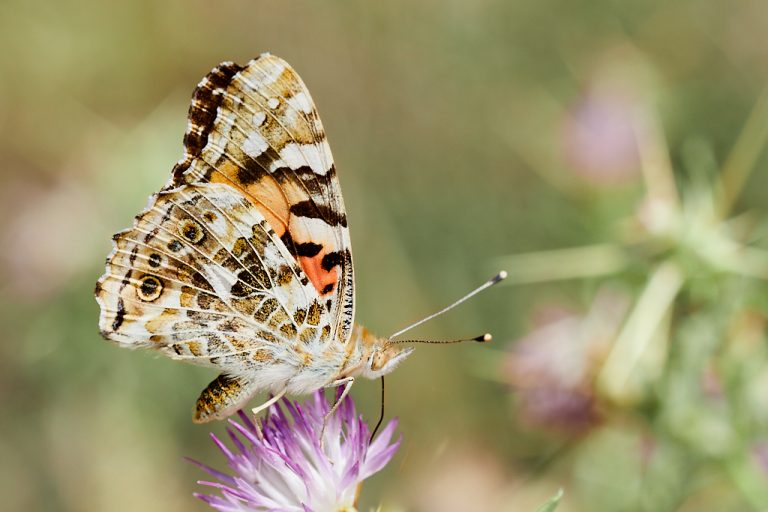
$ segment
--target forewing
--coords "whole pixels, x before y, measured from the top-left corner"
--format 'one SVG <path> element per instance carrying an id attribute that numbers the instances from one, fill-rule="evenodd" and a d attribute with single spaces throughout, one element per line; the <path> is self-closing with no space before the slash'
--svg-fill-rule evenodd
<path id="1" fill-rule="evenodd" d="M 182 185 L 151 197 L 149 208 L 137 216 L 133 228 L 115 235 L 115 246 L 107 261 L 106 271 L 97 284 L 96 295 L 101 308 L 100 327 L 105 337 L 125 345 L 154 347 L 177 359 L 215 366 L 234 373 L 249 371 L 257 367 L 275 368 L 272 362 L 279 359 L 280 365 L 290 365 L 301 359 L 303 353 L 317 351 L 331 330 L 331 319 L 314 287 L 257 208 L 231 187 L 219 184 Z"/>
<path id="2" fill-rule="evenodd" d="M 218 66 L 201 81 L 194 93 L 189 113 L 189 122 L 185 140 L 186 155 L 176 166 L 168 186 L 172 188 L 187 183 L 222 183 L 241 191 L 272 227 L 292 257 L 296 259 L 321 298 L 332 318 L 331 339 L 345 343 L 349 338 L 354 312 L 352 259 L 345 210 L 333 160 L 319 116 L 307 88 L 294 70 L 282 59 L 266 54 L 242 67 L 232 63 L 224 63 Z"/>

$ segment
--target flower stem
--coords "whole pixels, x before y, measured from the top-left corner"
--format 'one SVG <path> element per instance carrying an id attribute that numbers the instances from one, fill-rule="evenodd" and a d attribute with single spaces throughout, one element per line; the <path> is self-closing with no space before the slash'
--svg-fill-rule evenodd
<path id="1" fill-rule="evenodd" d="M 722 219 L 726 217 L 740 194 L 760 155 L 768 140 L 768 88 L 761 95 L 754 106 L 744 127 L 734 147 L 726 160 L 722 170 L 718 204 L 718 213 Z"/>
<path id="2" fill-rule="evenodd" d="M 597 244 L 588 246 L 527 253 L 500 258 L 497 263 L 508 270 L 508 275 L 505 284 L 513 284 L 532 283 L 609 275 L 623 270 L 629 263 L 626 253 L 618 246 L 606 244 Z"/>
<path id="3" fill-rule="evenodd" d="M 614 344 L 598 377 L 598 384 L 609 397 L 620 402 L 624 402 L 631 398 L 631 392 L 627 385 L 630 375 L 650 346 L 654 336 L 661 325 L 684 281 L 683 273 L 674 263 L 667 261 L 659 265 L 652 274 L 647 284 Z"/>
<path id="4" fill-rule="evenodd" d="M 680 206 L 680 199 L 675 182 L 674 173 L 663 132 L 656 117 L 639 109 L 635 116 L 635 128 L 642 171 L 648 195 L 654 201 L 667 205 L 677 212 Z"/>

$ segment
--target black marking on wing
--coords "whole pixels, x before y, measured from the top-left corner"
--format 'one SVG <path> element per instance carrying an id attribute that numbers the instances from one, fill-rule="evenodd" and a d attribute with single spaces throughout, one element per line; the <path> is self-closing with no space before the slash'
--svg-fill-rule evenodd
<path id="1" fill-rule="evenodd" d="M 338 213 L 331 207 L 317 204 L 311 200 L 305 200 L 292 205 L 289 210 L 291 214 L 301 217 L 322 219 L 331 226 L 341 225 L 343 227 L 347 226 L 346 216 L 342 213 Z"/>
<path id="2" fill-rule="evenodd" d="M 312 257 L 316 256 L 322 250 L 323 246 L 312 242 L 304 242 L 296 246 L 296 251 L 299 256 Z"/>
<path id="3" fill-rule="evenodd" d="M 288 250 L 291 255 L 295 258 L 297 258 L 298 254 L 297 248 L 295 243 L 290 232 L 291 231 L 286 230 L 284 234 L 280 238 Z"/>
<path id="4" fill-rule="evenodd" d="M 321 263 L 323 270 L 330 271 L 334 267 L 342 263 L 347 260 L 342 253 L 337 251 L 328 253 L 323 256 Z"/>
<path id="5" fill-rule="evenodd" d="M 126 312 L 124 302 L 122 298 L 118 298 L 117 305 L 117 309 L 114 320 L 112 326 L 112 331 L 117 331 L 123 323 Z"/>
<path id="6" fill-rule="evenodd" d="M 223 99 L 221 92 L 231 83 L 234 75 L 245 68 L 231 62 L 225 62 L 213 69 L 193 92 L 193 99 L 188 114 L 191 129 L 184 135 L 184 143 L 188 157 L 174 166 L 173 173 L 175 181 L 182 181 L 181 175 L 189 168 L 193 158 L 198 156 L 207 143 L 209 134 L 213 129 L 217 115 L 217 110 Z"/>

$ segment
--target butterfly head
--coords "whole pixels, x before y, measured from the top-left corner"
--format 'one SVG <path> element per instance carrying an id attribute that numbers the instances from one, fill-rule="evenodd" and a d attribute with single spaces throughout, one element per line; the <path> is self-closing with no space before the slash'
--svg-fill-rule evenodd
<path id="1" fill-rule="evenodd" d="M 353 336 L 357 341 L 357 345 L 360 349 L 356 373 L 370 379 L 375 379 L 391 372 L 413 351 L 413 347 L 402 347 L 392 344 L 387 338 L 378 337 L 360 325 L 355 325 Z"/>
<path id="2" fill-rule="evenodd" d="M 367 378 L 374 379 L 387 374 L 394 370 L 397 365 L 413 352 L 414 347 L 399 347 L 389 344 L 386 341 L 374 347 L 367 361 L 362 374 Z"/>

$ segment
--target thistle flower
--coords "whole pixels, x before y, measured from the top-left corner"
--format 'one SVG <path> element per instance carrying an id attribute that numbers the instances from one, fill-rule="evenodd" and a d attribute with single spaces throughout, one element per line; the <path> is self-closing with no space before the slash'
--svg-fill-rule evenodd
<path id="1" fill-rule="evenodd" d="M 390 443 L 397 421 L 390 421 L 376 438 L 369 444 L 370 431 L 362 416 L 358 416 L 351 398 L 347 397 L 328 421 L 321 444 L 320 435 L 324 420 L 332 405 L 326 400 L 322 391 L 318 391 L 302 405 L 284 398 L 281 405 L 270 406 L 268 415 L 256 424 L 243 412 L 239 412 L 240 422 L 231 420 L 227 432 L 235 449 L 231 450 L 216 435 L 210 434 L 214 442 L 224 454 L 233 475 L 221 472 L 194 460 L 190 461 L 214 477 L 217 481 L 198 481 L 202 485 L 218 490 L 219 494 L 194 494 L 200 499 L 220 511 L 353 511 L 362 481 L 382 469 L 390 460 L 400 444 L 400 439 Z"/>
<path id="2" fill-rule="evenodd" d="M 564 155 L 570 169 L 585 180 L 598 184 L 616 184 L 628 181 L 636 175 L 639 165 L 639 159 L 633 126 L 632 111 L 638 107 L 631 100 L 620 93 L 596 89 L 588 94 L 572 107 L 564 121 L 562 135 Z"/>
<path id="3" fill-rule="evenodd" d="M 559 308 L 549 308 L 537 317 L 536 328 L 525 337 L 514 344 L 506 359 L 503 378 L 515 392 L 519 416 L 523 423 L 530 427 L 573 436 L 584 433 L 600 420 L 593 380 L 602 358 L 619 329 L 628 307 L 628 299 L 622 293 L 604 288 L 597 295 L 589 311 L 584 315 Z"/>

